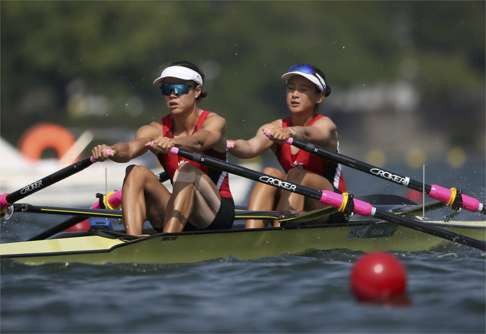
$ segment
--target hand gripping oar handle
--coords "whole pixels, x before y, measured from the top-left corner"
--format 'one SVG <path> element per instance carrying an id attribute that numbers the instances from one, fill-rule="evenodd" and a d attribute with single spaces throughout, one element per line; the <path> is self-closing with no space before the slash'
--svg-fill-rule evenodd
<path id="1" fill-rule="evenodd" d="M 401 217 L 395 215 L 378 209 L 369 203 L 355 198 L 347 194 L 339 194 L 326 190 L 320 191 L 287 181 L 240 166 L 236 165 L 199 153 L 193 152 L 177 147 L 170 148 L 170 153 L 179 155 L 188 159 L 199 162 L 207 166 L 219 169 L 272 186 L 285 190 L 320 200 L 323 204 L 330 205 L 336 208 L 341 212 L 353 212 L 360 215 L 369 216 L 373 216 L 426 233 L 442 238 L 486 251 L 486 242 L 481 241 L 446 230 L 432 226 L 427 225 L 411 218 Z"/>
<path id="2" fill-rule="evenodd" d="M 291 137 L 286 141 L 289 144 L 319 156 L 333 160 L 347 166 L 381 178 L 407 187 L 421 192 L 423 188 L 430 197 L 440 201 L 455 209 L 462 208 L 474 212 L 479 212 L 486 215 L 486 206 L 477 199 L 471 196 L 462 193 L 455 188 L 448 189 L 439 185 L 434 185 L 424 184 L 407 176 L 403 176 L 387 170 L 365 163 L 344 155 L 326 150 L 311 143 L 305 142 L 295 138 Z"/>

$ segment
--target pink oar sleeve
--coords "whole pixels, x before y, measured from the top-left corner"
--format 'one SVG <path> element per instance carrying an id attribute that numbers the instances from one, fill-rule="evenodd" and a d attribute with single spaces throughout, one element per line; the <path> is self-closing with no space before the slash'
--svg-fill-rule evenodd
<path id="1" fill-rule="evenodd" d="M 324 204 L 332 206 L 339 209 L 343 203 L 343 195 L 330 191 L 324 190 L 323 189 L 320 201 Z M 373 216 L 377 210 L 372 205 L 364 201 L 357 199 L 353 199 L 354 209 L 353 207 L 353 212 L 359 215 L 364 216 Z"/>
<path id="2" fill-rule="evenodd" d="M 464 208 L 470 211 L 476 211 L 481 212 L 483 209 L 483 203 L 482 203 L 477 199 L 465 194 L 462 194 L 462 198 L 463 206 Z"/>
<path id="3" fill-rule="evenodd" d="M 4 208 L 9 206 L 11 204 L 9 203 L 8 203 L 7 199 L 7 195 L 9 194 L 5 193 L 4 194 L 0 194 L 0 208 Z"/>
<path id="4" fill-rule="evenodd" d="M 429 196 L 444 203 L 448 204 L 451 200 L 452 193 L 450 189 L 437 185 L 433 184 L 429 193 Z M 465 194 L 461 194 L 462 200 L 462 206 L 463 208 L 473 212 L 482 211 L 484 205 L 477 199 Z"/>

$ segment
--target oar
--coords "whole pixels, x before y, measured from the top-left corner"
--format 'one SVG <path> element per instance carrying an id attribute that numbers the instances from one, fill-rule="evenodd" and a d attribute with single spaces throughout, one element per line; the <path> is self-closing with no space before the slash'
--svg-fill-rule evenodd
<path id="1" fill-rule="evenodd" d="M 364 216 L 371 216 L 401 225 L 451 241 L 486 251 L 486 242 L 481 241 L 433 226 L 428 226 L 415 219 L 400 216 L 378 209 L 369 203 L 358 199 L 354 199 L 348 193 L 340 194 L 325 190 L 320 191 L 293 183 L 237 165 L 232 164 L 200 153 L 192 152 L 178 147 L 174 147 L 169 151 L 173 154 L 177 154 L 188 159 L 199 162 L 210 167 L 222 170 L 272 186 L 319 200 L 323 204 L 332 206 L 336 208 L 341 212 L 352 212 Z"/>
<path id="2" fill-rule="evenodd" d="M 0 208 L 4 208 L 9 206 L 17 201 L 26 197 L 57 182 L 62 180 L 70 176 L 83 170 L 88 167 L 96 161 L 91 158 L 86 158 L 86 159 L 76 162 L 58 171 L 32 183 L 13 192 L 9 193 L 0 194 Z"/>
<path id="3" fill-rule="evenodd" d="M 347 166 L 381 178 L 407 187 L 422 192 L 423 188 L 430 197 L 440 201 L 455 209 L 463 208 L 470 211 L 486 214 L 486 206 L 477 199 L 461 192 L 456 188 L 453 187 L 449 189 L 435 184 L 429 185 L 413 179 L 407 176 L 403 176 L 391 171 L 386 170 L 352 158 L 338 153 L 329 151 L 310 143 L 292 137 L 287 140 L 287 143 L 294 146 L 317 155 L 340 163 Z"/>
<path id="4" fill-rule="evenodd" d="M 0 209 L 6 208 L 17 201 L 64 179 L 85 169 L 97 161 L 93 156 L 74 163 L 59 170 L 18 190 L 8 194 L 6 193 L 0 195 Z M 104 152 L 109 155 L 113 155 L 114 151 L 110 148 L 106 148 Z"/>
<path id="5" fill-rule="evenodd" d="M 86 216 L 82 215 L 80 217 L 80 215 L 69 218 L 69 219 L 42 232 L 28 239 L 28 241 L 41 240 L 47 239 L 48 238 L 69 228 L 79 223 L 88 217 L 90 216 Z M 60 213 L 55 213 L 58 214 Z"/>

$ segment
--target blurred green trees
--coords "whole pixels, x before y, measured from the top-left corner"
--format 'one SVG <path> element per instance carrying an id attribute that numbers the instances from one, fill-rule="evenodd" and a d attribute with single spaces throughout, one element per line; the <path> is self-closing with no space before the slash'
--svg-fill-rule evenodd
<path id="1" fill-rule="evenodd" d="M 454 112 L 467 108 L 477 129 L 483 116 L 484 100 L 484 1 L 450 2 L 304 2 L 223 2 L 75 1 L 71 2 L 1 1 L 1 135 L 15 142 L 23 130 L 36 122 L 48 120 L 79 127 L 106 127 L 121 126 L 134 128 L 148 121 L 159 119 L 162 111 L 161 99 L 152 82 L 164 65 L 175 60 L 187 59 L 200 64 L 207 71 L 209 96 L 203 105 L 227 116 L 233 136 L 248 136 L 254 132 L 258 124 L 276 118 L 285 111 L 280 76 L 290 64 L 301 62 L 312 63 L 323 69 L 334 91 L 343 91 L 357 85 L 368 85 L 406 80 L 414 85 L 421 94 L 420 117 L 429 122 L 446 110 L 451 110 L 451 121 L 465 121 Z"/>

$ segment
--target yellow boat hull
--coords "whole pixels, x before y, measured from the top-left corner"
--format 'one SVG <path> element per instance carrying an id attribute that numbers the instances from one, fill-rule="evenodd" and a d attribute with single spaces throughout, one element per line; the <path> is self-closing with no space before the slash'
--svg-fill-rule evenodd
<path id="1" fill-rule="evenodd" d="M 342 249 L 365 252 L 380 251 L 404 251 L 409 252 L 429 250 L 452 244 L 448 241 L 425 233 L 388 223 L 373 223 L 358 222 L 345 224 L 326 224 L 308 227 L 263 229 L 255 230 L 208 231 L 173 234 L 160 234 L 132 239 L 120 238 L 107 234 L 71 237 L 56 239 L 0 244 L 0 259 L 8 259 L 30 265 L 36 265 L 52 263 L 83 263 L 90 264 L 127 263 L 150 264 L 190 263 L 222 258 L 234 258 L 246 260 L 290 254 L 300 254 L 312 250 L 331 250 Z M 472 222 L 461 226 L 446 227 L 451 231 L 480 240 L 486 241 L 486 229 L 485 222 Z M 448 226 L 445 222 L 441 227 Z"/>

